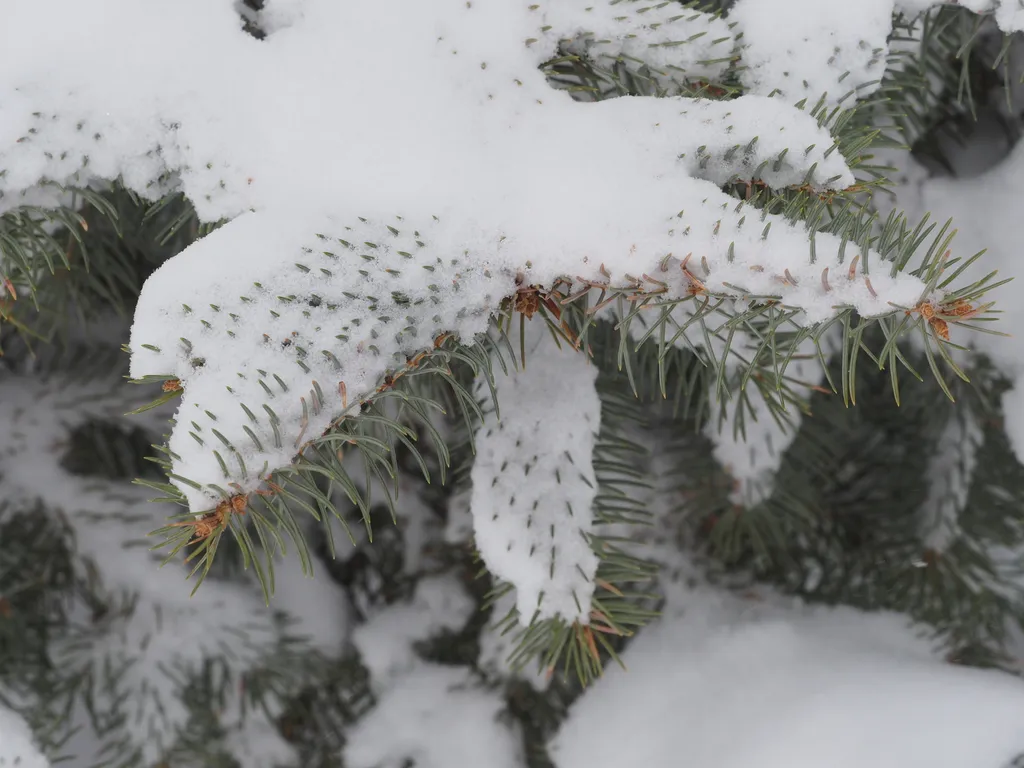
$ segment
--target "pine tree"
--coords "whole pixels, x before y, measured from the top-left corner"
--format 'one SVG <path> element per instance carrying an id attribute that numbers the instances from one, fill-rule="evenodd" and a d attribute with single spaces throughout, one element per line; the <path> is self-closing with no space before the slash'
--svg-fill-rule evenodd
<path id="1" fill-rule="evenodd" d="M 63 0 L 14 0 L 0 53 L 0 730 L 0 764 L 136 766 L 489 767 L 714 764 L 1007 766 L 1024 748 L 1024 528 L 1024 424 L 1012 278 L 1023 11 L 1018 0 L 701 0 L 443 0 L 381 4 L 324 0 L 111 0 L 98 8 Z"/>

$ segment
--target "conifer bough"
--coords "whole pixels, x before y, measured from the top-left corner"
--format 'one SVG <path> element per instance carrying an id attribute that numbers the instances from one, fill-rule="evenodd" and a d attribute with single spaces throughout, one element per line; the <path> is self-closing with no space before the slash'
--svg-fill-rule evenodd
<path id="1" fill-rule="evenodd" d="M 226 222 L 160 268 L 141 292 L 130 344 L 132 377 L 165 382 L 165 398 L 181 397 L 167 448 L 170 484 L 160 487 L 196 515 L 178 543 L 197 537 L 212 558 L 216 538 L 257 494 L 298 505 L 281 476 L 301 470 L 343 482 L 330 459 L 348 443 L 387 453 L 354 426 L 368 404 L 427 361 L 440 376 L 460 354 L 489 377 L 495 317 L 523 312 L 523 295 L 536 295 L 547 320 L 584 359 L 590 325 L 607 319 L 630 343 L 702 349 L 721 373 L 751 375 L 754 362 L 736 367 L 734 357 L 768 349 L 789 357 L 809 343 L 819 356 L 826 332 L 843 327 L 843 351 L 855 362 L 866 325 L 882 318 L 894 332 L 879 361 L 895 365 L 898 338 L 917 327 L 948 361 L 949 326 L 986 309 L 978 300 L 985 286 L 954 287 L 942 232 L 921 260 L 910 262 L 932 230 L 893 218 L 877 233 L 873 217 L 849 214 L 862 187 L 838 136 L 843 104 L 876 88 L 895 9 L 923 10 L 922 3 L 872 1 L 852 26 L 830 12 L 851 4 L 741 1 L 727 18 L 673 2 L 554 0 L 532 4 L 487 0 L 398 3 L 399 25 L 372 2 L 308 3 L 304 19 L 276 17 L 276 32 L 261 42 L 243 34 L 230 4 L 188 0 L 174 4 L 117 0 L 99 10 L 48 0 L 56 10 L 34 47 L 61 47 L 83 64 L 35 76 L 22 42 L 0 55 L 6 124 L 18 128 L 0 147 L 2 206 L 60 202 L 65 189 L 113 179 L 150 200 L 181 191 L 204 222 Z M 564 55 L 613 61 L 652 78 L 663 91 L 738 77 L 746 94 L 729 100 L 633 97 L 583 104 L 546 81 L 543 66 Z M 809 44 L 780 71 L 766 23 L 795 8 L 842 41 L 835 51 Z M 148 61 L 155 39 L 176 49 L 146 72 L 146 88 L 128 87 L 122 60 Z M 737 182 L 748 189 L 788 190 L 793 203 L 781 211 L 722 191 Z M 591 619 L 586 596 L 573 589 L 553 612 L 583 624 Z M 595 401 L 582 374 L 560 395 L 578 404 Z M 585 461 L 593 435 L 582 429 L 564 452 Z M 130 31 L 111 58 L 104 25 Z M 581 579 L 594 589 L 593 562 L 582 554 Z M 35 16 L 39 7 L 20 3 L 14 13 Z M 543 405 L 554 416 L 563 406 L 554 398 Z M 353 77 L 371 62 L 373 78 Z M 1014 25 L 1003 3 L 996 17 Z M 513 425 L 516 408 L 500 414 Z"/>

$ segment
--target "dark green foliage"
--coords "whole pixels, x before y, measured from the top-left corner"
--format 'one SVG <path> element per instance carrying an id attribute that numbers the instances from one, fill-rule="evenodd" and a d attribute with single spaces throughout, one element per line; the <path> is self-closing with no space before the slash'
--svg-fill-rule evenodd
<path id="1" fill-rule="evenodd" d="M 64 469 L 71 474 L 96 476 L 111 480 L 128 480 L 138 477 L 161 478 L 157 467 L 145 459 L 153 453 L 152 444 L 155 440 L 141 428 L 94 419 L 78 425 L 70 431 L 61 464 Z"/>
<path id="2" fill-rule="evenodd" d="M 72 542 L 67 531 L 35 505 L 16 512 L 7 504 L 0 509 L 0 541 L 18 541 L 19 547 L 3 547 L 0 551 L 0 675 L 5 681 L 24 677 L 26 682 L 51 672 L 47 655 L 48 640 L 53 628 L 61 626 L 66 618 L 64 610 L 67 599 L 78 589 L 78 578 L 73 569 Z"/>
<path id="3" fill-rule="evenodd" d="M 364 618 L 368 611 L 411 597 L 415 575 L 408 573 L 405 568 L 404 537 L 402 530 L 391 518 L 386 508 L 379 505 L 371 509 L 370 516 L 373 538 L 362 538 L 357 546 L 332 558 L 328 567 L 331 574 L 351 595 L 354 609 Z M 353 509 L 351 524 L 354 528 L 361 523 L 357 510 Z M 323 546 L 316 548 L 325 556 L 329 556 L 325 540 Z"/>
<path id="4" fill-rule="evenodd" d="M 754 507 L 740 508 L 729 501 L 730 478 L 710 457 L 710 447 L 691 417 L 672 421 L 675 461 L 687 468 L 673 483 L 690 535 L 727 568 L 753 574 L 813 601 L 906 612 L 942 634 L 955 657 L 998 663 L 1011 625 L 1024 626 L 1024 595 L 1013 583 L 1021 568 L 1010 561 L 996 568 L 992 552 L 1018 550 L 1024 543 L 1024 471 L 1014 458 L 1003 431 L 997 404 L 1006 383 L 980 360 L 969 384 L 958 381 L 951 385 L 958 402 L 952 404 L 934 380 L 910 381 L 903 390 L 901 406 L 894 402 L 887 375 L 865 365 L 858 373 L 858 405 L 850 408 L 835 393 L 817 392 L 809 400 L 809 413 L 778 471 L 774 495 Z M 972 456 L 976 463 L 963 504 L 950 500 L 957 530 L 930 543 L 932 509 L 925 504 L 932 484 L 941 481 L 931 461 L 938 451 Z M 978 446 L 971 437 L 951 446 L 944 432 L 950 419 L 973 419 L 982 438 Z"/>
<path id="5" fill-rule="evenodd" d="M 355 657 L 346 657 L 324 670 L 317 682 L 303 689 L 291 699 L 279 721 L 282 735 L 298 748 L 300 755 L 300 765 L 310 768 L 343 768 L 339 754 L 345 742 L 345 729 L 372 707 L 374 702 L 369 686 L 368 673 Z"/>
<path id="6" fill-rule="evenodd" d="M 545 692 L 539 692 L 526 681 L 514 681 L 509 684 L 506 693 L 509 714 L 517 720 L 523 733 L 524 752 L 528 768 L 556 768 L 547 751 L 547 744 L 567 714 L 569 706 L 583 691 L 577 680 L 555 678 Z"/>
<path id="7" fill-rule="evenodd" d="M 8 324 L 32 341 L 51 342 L 58 334 L 65 343 L 71 328 L 112 312 L 129 318 L 142 285 L 155 268 L 198 236 L 200 229 L 191 207 L 181 196 L 172 196 L 157 206 L 147 206 L 125 191 L 116 188 L 107 194 L 83 193 L 88 204 L 79 213 L 66 208 L 55 211 L 28 211 L 20 209 L 0 215 L 0 242 L 7 243 L 3 256 L 17 268 L 7 278 L 15 285 L 19 298 L 0 307 L 0 331 Z M 39 222 L 63 222 L 65 226 L 45 238 L 38 237 Z M 45 272 L 39 275 L 39 265 L 45 265 Z"/>

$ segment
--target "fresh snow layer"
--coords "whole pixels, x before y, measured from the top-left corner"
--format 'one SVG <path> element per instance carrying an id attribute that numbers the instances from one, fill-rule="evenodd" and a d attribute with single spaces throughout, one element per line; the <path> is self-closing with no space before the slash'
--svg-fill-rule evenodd
<path id="1" fill-rule="evenodd" d="M 730 12 L 730 20 L 735 21 L 742 32 L 743 60 L 747 67 L 741 74 L 743 84 L 751 92 L 766 95 L 777 93 L 790 103 L 805 99 L 813 106 L 823 96 L 827 102 L 852 107 L 855 99 L 877 90 L 885 70 L 888 51 L 888 36 L 892 28 L 893 0 L 739 0 Z"/>
<path id="2" fill-rule="evenodd" d="M 520 738 L 514 730 L 498 719 L 506 705 L 500 691 L 481 688 L 464 668 L 422 664 L 401 679 L 401 684 L 378 699 L 376 707 L 347 733 L 343 757 L 348 768 L 397 768 L 414 765 L 418 768 L 485 768 L 525 768 Z"/>
<path id="3" fill-rule="evenodd" d="M 578 700 L 551 747 L 557 768 L 609 766 L 748 768 L 753 765 L 809 768 L 1003 768 L 1024 749 L 1024 682 L 1002 673 L 955 667 L 935 659 L 928 644 L 914 635 L 897 615 L 868 615 L 848 609 L 805 609 L 779 601 L 743 600 L 698 589 L 681 598 L 681 615 L 669 615 L 640 634 L 624 653 L 625 670 L 614 667 Z"/>
<path id="4" fill-rule="evenodd" d="M 812 106 L 822 98 L 826 104 L 852 107 L 856 98 L 864 98 L 879 89 L 888 61 L 893 14 L 899 12 L 914 18 L 941 4 L 959 5 L 977 13 L 991 14 L 1000 28 L 1007 33 L 1024 30 L 1024 3 L 1018 0 L 890 0 L 737 0 L 727 19 L 735 24 L 742 62 L 741 80 L 748 92 L 766 95 L 777 94 L 792 104 L 805 99 Z"/>
<path id="5" fill-rule="evenodd" d="M 498 375 L 495 387 L 500 412 L 488 412 L 476 433 L 470 506 L 473 517 L 476 546 L 491 575 L 516 585 L 516 606 L 522 623 L 558 616 L 588 624 L 598 560 L 588 541 L 593 528 L 593 504 L 598 488 L 592 461 L 601 419 L 601 403 L 594 386 L 598 371 L 585 354 L 567 345 L 554 343 L 545 321 L 537 316 L 528 323 L 525 369 L 510 371 L 508 376 Z"/>
<path id="6" fill-rule="evenodd" d="M 39 751 L 36 745 L 35 740 L 28 726 L 21 717 L 4 707 L 0 706 L 0 768 L 49 768 L 50 763 Z"/>
<path id="7" fill-rule="evenodd" d="M 786 306 L 803 307 L 807 323 L 821 322 L 846 304 L 869 316 L 917 302 L 922 286 L 916 278 L 873 272 L 873 293 L 860 276 L 823 288 L 821 272 L 855 256 L 828 235 L 816 238 L 817 263 L 811 263 L 806 230 L 740 205 L 715 187 L 733 177 L 838 189 L 854 181 L 826 129 L 783 101 L 754 95 L 727 102 L 633 97 L 586 105 L 550 87 L 537 67 L 567 44 L 643 59 L 671 76 L 713 77 L 720 48 L 732 48 L 721 19 L 691 11 L 666 16 L 668 5 L 560 0 L 527 5 L 493 0 L 397 0 L 386 15 L 375 2 L 275 2 L 265 9 L 272 34 L 261 42 L 244 33 L 232 0 L 111 0 L 96 10 L 68 0 L 15 0 L 5 10 L 7 25 L 26 30 L 0 51 L 0 206 L 11 207 L 41 192 L 44 179 L 66 185 L 115 177 L 148 198 L 179 188 L 195 203 L 202 220 L 235 219 L 155 272 L 141 295 L 131 341 L 133 374 L 178 377 L 186 387 L 171 440 L 177 484 L 195 512 L 211 508 L 224 494 L 251 491 L 350 406 L 444 330 L 470 341 L 518 278 L 543 286 L 562 276 L 623 284 L 646 273 L 670 284 L 669 298 L 694 289 L 678 267 L 692 253 L 694 273 L 709 289 L 775 296 Z M 373 61 L 374 78 L 343 77 Z M 57 49 L 76 66 L 63 66 L 44 52 Z"/>

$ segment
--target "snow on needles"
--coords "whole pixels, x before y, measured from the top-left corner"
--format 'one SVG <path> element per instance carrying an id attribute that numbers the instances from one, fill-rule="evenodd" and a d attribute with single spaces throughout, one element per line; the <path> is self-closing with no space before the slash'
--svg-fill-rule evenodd
<path id="1" fill-rule="evenodd" d="M 864 97 L 878 90 L 886 68 L 894 10 L 913 18 L 940 4 L 944 0 L 739 0 L 730 12 L 729 20 L 736 23 L 745 68 L 740 75 L 747 92 L 765 95 L 779 94 L 791 103 L 806 99 L 812 105 L 822 98 L 827 103 L 851 107 L 855 99 Z M 1024 5 L 1018 0 L 953 0 L 957 4 L 977 13 L 992 14 L 999 27 L 1006 33 L 1024 30 Z"/>
<path id="2" fill-rule="evenodd" d="M 1001 30 L 1007 33 L 1024 31 L 1024 4 L 1019 0 L 956 0 L 953 4 L 958 5 L 979 14 L 991 14 Z M 944 0 L 896 0 L 896 7 L 908 15 L 912 17 L 925 12 L 934 6 L 942 4 Z"/>
<path id="3" fill-rule="evenodd" d="M 463 668 L 423 664 L 402 679 L 401 687 L 385 692 L 379 699 L 376 707 L 347 733 L 344 751 L 345 765 L 351 768 L 376 768 L 414 765 L 418 768 L 451 768 L 455 766 L 479 766 L 489 768 L 522 768 L 527 764 L 522 756 L 522 738 L 499 720 L 506 704 L 498 691 L 481 688 Z"/>
<path id="4" fill-rule="evenodd" d="M 740 0 L 729 15 L 743 32 L 744 60 L 748 67 L 741 75 L 744 85 L 752 92 L 767 95 L 778 92 L 790 102 L 806 98 L 812 105 L 825 95 L 830 103 L 852 104 L 851 92 L 864 96 L 877 89 L 885 70 L 889 35 L 892 26 L 893 0 Z"/>
<path id="5" fill-rule="evenodd" d="M 588 542 L 594 523 L 593 504 L 598 489 L 593 463 L 594 450 L 601 419 L 601 403 L 594 386 L 598 369 L 578 350 L 551 343 L 545 321 L 537 317 L 529 322 L 530 347 L 524 369 L 496 380 L 496 398 L 501 413 L 488 412 L 475 437 L 476 456 L 471 475 L 473 487 L 471 501 L 476 545 L 490 573 L 516 585 L 516 606 L 522 623 L 558 616 L 588 624 L 598 558 Z"/>
<path id="6" fill-rule="evenodd" d="M 0 207 L 16 206 L 50 181 L 65 185 L 116 178 L 148 198 L 180 188 L 205 220 L 234 219 L 154 273 L 141 295 L 131 341 L 133 374 L 179 378 L 185 389 L 173 434 L 174 481 L 196 512 L 211 508 L 225 493 L 254 491 L 268 472 L 288 464 L 301 448 L 444 331 L 469 344 L 519 278 L 542 287 L 562 276 L 623 284 L 646 273 L 668 284 L 667 298 L 688 296 L 695 286 L 679 270 L 687 254 L 707 290 L 776 297 L 782 305 L 804 309 L 803 322 L 821 322 L 846 305 L 872 316 L 917 303 L 923 285 L 914 277 L 874 270 L 870 281 L 840 278 L 855 251 L 828 235 L 817 236 L 813 264 L 805 228 L 745 206 L 717 188 L 733 178 L 838 190 L 854 180 L 826 128 L 782 100 L 753 95 L 726 102 L 628 97 L 589 105 L 549 86 L 538 65 L 556 55 L 560 43 L 642 58 L 670 76 L 712 76 L 729 43 L 721 18 L 691 11 L 665 16 L 667 4 L 565 0 L 518 4 L 499 0 L 396 0 L 386 15 L 373 0 L 274 3 L 275 32 L 261 42 L 243 33 L 231 0 L 109 0 L 98 13 L 70 0 L 14 0 L 5 11 L 13 28 L 28 30 L 0 52 Z M 44 53 L 56 47 L 74 67 L 58 65 Z M 373 61 L 374 77 L 349 76 Z"/>

